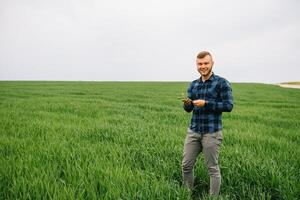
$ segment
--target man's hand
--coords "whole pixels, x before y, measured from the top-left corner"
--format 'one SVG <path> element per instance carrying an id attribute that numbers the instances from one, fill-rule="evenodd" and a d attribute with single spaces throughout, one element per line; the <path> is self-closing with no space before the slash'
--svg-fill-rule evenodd
<path id="1" fill-rule="evenodd" d="M 193 104 L 198 107 L 202 107 L 205 106 L 205 100 L 195 100 L 194 99 Z"/>

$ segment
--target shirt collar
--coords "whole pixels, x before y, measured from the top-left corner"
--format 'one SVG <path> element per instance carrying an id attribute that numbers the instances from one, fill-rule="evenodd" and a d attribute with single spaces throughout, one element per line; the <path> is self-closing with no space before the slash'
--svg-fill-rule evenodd
<path id="1" fill-rule="evenodd" d="M 209 81 L 213 81 L 215 79 L 215 75 L 212 71 L 212 74 L 209 79 L 204 82 Z M 202 79 L 202 75 L 198 80 L 198 81 L 203 83 Z"/>

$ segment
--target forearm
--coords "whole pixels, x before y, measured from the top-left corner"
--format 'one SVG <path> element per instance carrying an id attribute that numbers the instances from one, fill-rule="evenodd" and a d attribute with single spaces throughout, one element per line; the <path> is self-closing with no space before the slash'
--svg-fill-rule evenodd
<path id="1" fill-rule="evenodd" d="M 190 112 L 194 109 L 194 105 L 192 103 L 190 104 L 184 104 L 183 107 L 186 112 Z"/>
<path id="2" fill-rule="evenodd" d="M 224 101 L 220 102 L 212 101 L 214 100 L 210 100 L 208 101 L 204 101 L 206 102 L 205 105 L 206 110 L 216 112 L 231 112 L 233 108 L 233 101 L 231 100 Z"/>

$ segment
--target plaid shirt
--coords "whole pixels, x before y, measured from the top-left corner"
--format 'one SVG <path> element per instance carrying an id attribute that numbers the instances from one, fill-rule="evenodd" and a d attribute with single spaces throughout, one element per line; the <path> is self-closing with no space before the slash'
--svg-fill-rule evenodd
<path id="1" fill-rule="evenodd" d="M 183 106 L 185 111 L 189 112 L 193 111 L 191 122 L 189 127 L 192 131 L 203 134 L 206 133 L 212 133 L 217 131 L 222 130 L 222 112 L 230 112 L 233 108 L 233 103 L 232 90 L 229 82 L 225 79 L 214 74 L 212 74 L 210 78 L 204 82 L 202 81 L 201 77 L 191 83 L 188 89 L 188 96 L 191 100 L 195 100 L 200 99 L 207 101 L 206 102 L 204 107 L 197 107 L 192 104 Z"/>

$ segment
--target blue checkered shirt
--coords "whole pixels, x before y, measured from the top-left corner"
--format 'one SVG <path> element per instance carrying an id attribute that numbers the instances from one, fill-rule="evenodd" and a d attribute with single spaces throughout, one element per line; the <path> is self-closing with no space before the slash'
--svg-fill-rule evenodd
<path id="1" fill-rule="evenodd" d="M 188 93 L 188 97 L 192 100 L 196 100 L 201 99 L 206 101 L 205 106 L 201 107 L 194 106 L 193 104 L 183 106 L 185 111 L 189 112 L 193 111 L 191 122 L 189 127 L 192 131 L 203 134 L 208 133 L 212 133 L 217 131 L 222 130 L 222 112 L 230 112 L 233 108 L 233 99 L 231 86 L 229 82 L 225 79 L 213 73 L 209 79 L 203 82 L 201 78 L 192 81 L 187 91 Z"/>

